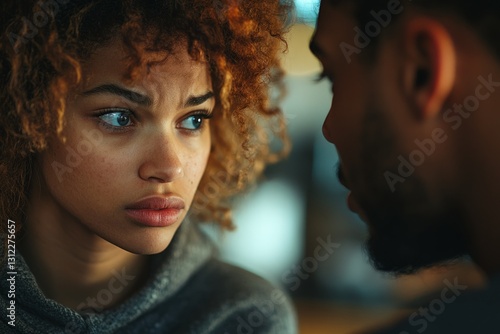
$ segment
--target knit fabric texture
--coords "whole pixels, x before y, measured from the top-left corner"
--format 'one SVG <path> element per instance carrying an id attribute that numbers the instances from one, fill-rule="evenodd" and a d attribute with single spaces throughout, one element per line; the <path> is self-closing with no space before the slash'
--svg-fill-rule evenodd
<path id="1" fill-rule="evenodd" d="M 0 324 L 0 333 L 62 333 L 66 334 L 89 333 L 125 333 L 134 334 L 179 333 L 255 334 L 259 333 L 280 334 L 295 334 L 297 330 L 295 314 L 290 300 L 283 291 L 261 278 L 249 272 L 223 262 L 217 259 L 215 246 L 195 223 L 184 222 L 165 251 L 153 257 L 150 278 L 140 290 L 118 306 L 105 310 L 94 305 L 105 305 L 112 297 L 112 291 L 126 284 L 133 278 L 125 270 L 113 272 L 113 282 L 108 290 L 103 290 L 83 301 L 88 311 L 77 312 L 45 297 L 21 254 L 16 251 L 15 276 L 10 274 L 6 263 L 2 263 L 0 307 L 3 313 Z M 8 316 L 12 299 L 15 303 L 15 323 Z M 14 276 L 15 298 L 7 296 Z"/>

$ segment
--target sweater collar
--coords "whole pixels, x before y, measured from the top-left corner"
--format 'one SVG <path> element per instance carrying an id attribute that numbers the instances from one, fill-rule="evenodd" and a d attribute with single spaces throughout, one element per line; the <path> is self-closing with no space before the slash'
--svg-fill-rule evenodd
<path id="1" fill-rule="evenodd" d="M 196 224 L 186 219 L 179 229 L 167 249 L 162 253 L 152 256 L 151 277 L 139 291 L 117 307 L 97 313 L 79 313 L 45 297 L 39 288 L 33 275 L 19 252 L 16 255 L 16 275 L 9 275 L 7 270 L 2 270 L 0 283 L 3 291 L 9 291 L 9 276 L 15 276 L 16 329 L 28 333 L 53 332 L 64 330 L 68 333 L 111 333 L 128 323 L 133 321 L 163 301 L 176 293 L 183 285 L 215 252 L 214 246 L 200 230 Z M 97 299 L 103 306 L 112 296 L 112 291 L 106 290 L 100 290 L 96 296 L 89 296 L 87 300 L 82 302 L 87 303 L 90 308 Z M 113 272 L 115 281 L 125 285 L 132 278 L 124 270 Z M 8 307 L 10 300 L 4 292 L 0 297 L 2 308 Z"/>

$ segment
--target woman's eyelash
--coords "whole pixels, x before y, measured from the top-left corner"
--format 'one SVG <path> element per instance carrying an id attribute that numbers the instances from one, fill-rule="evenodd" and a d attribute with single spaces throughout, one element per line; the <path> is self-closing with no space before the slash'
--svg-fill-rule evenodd
<path id="1" fill-rule="evenodd" d="M 106 114 L 115 113 L 122 113 L 130 115 L 133 115 L 132 111 L 128 109 L 120 108 L 104 108 L 106 109 L 101 109 L 96 112 L 96 116 L 101 116 Z"/>
<path id="2" fill-rule="evenodd" d="M 201 116 L 208 120 L 208 119 L 212 119 L 213 117 L 213 112 L 206 111 L 199 114 L 201 115 Z"/>
<path id="3" fill-rule="evenodd" d="M 106 108 L 98 111 L 95 115 L 100 125 L 110 132 L 126 132 L 136 125 L 136 121 L 134 113 L 131 110 L 119 108 Z M 179 122 L 178 128 L 185 130 L 193 134 L 202 130 L 205 125 L 205 120 L 210 120 L 213 116 L 213 111 L 206 110 L 202 109 L 203 110 L 197 110 L 190 113 L 183 117 Z M 124 121 L 124 123 L 120 125 L 120 121 Z"/>
<path id="4" fill-rule="evenodd" d="M 187 117 L 192 116 L 201 116 L 207 119 L 209 119 L 213 117 L 213 112 L 211 112 L 207 110 L 198 110 L 188 115 Z"/>
<path id="5" fill-rule="evenodd" d="M 187 118 L 191 116 L 197 116 L 201 117 L 206 120 L 212 119 L 214 115 L 213 116 L 213 111 L 205 110 L 198 110 L 200 111 L 196 111 L 190 114 L 185 118 Z"/>

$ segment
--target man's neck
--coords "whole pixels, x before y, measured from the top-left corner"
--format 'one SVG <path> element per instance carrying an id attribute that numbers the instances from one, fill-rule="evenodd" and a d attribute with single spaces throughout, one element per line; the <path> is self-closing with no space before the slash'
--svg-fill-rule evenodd
<path id="1" fill-rule="evenodd" d="M 470 241 L 469 244 L 470 254 L 473 259 L 486 274 L 490 277 L 500 274 L 500 226 L 499 222 L 500 216 L 498 209 L 498 198 L 500 198 L 500 190 L 496 195 L 491 194 L 486 196 L 486 189 L 483 189 L 483 194 L 470 199 L 470 204 L 476 208 L 474 215 L 470 217 L 470 226 L 468 226 L 466 232 Z"/>
<path id="2" fill-rule="evenodd" d="M 481 133 L 471 134 L 468 139 L 469 143 L 462 146 L 464 151 L 464 160 L 459 163 L 465 166 L 463 175 L 460 176 L 461 197 L 467 216 L 467 224 L 464 232 L 469 242 L 468 246 L 471 256 L 489 277 L 500 273 L 500 207 L 498 203 L 500 196 L 500 155 L 500 139 L 492 136 L 499 131 L 485 130 Z M 497 111 L 492 109 L 490 115 Z M 473 138 L 474 136 L 483 138 Z M 496 124 L 500 123 L 491 121 Z"/>

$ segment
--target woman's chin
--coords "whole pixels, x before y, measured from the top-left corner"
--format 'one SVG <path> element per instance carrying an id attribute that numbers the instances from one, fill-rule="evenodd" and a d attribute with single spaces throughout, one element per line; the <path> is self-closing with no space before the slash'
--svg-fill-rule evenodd
<path id="1" fill-rule="evenodd" d="M 176 231 L 155 231 L 152 233 L 146 233 L 142 235 L 137 235 L 130 239 L 124 240 L 120 240 L 117 242 L 113 242 L 113 244 L 122 249 L 128 252 L 133 253 L 139 255 L 152 255 L 160 253 L 164 251 L 170 244 Z"/>

